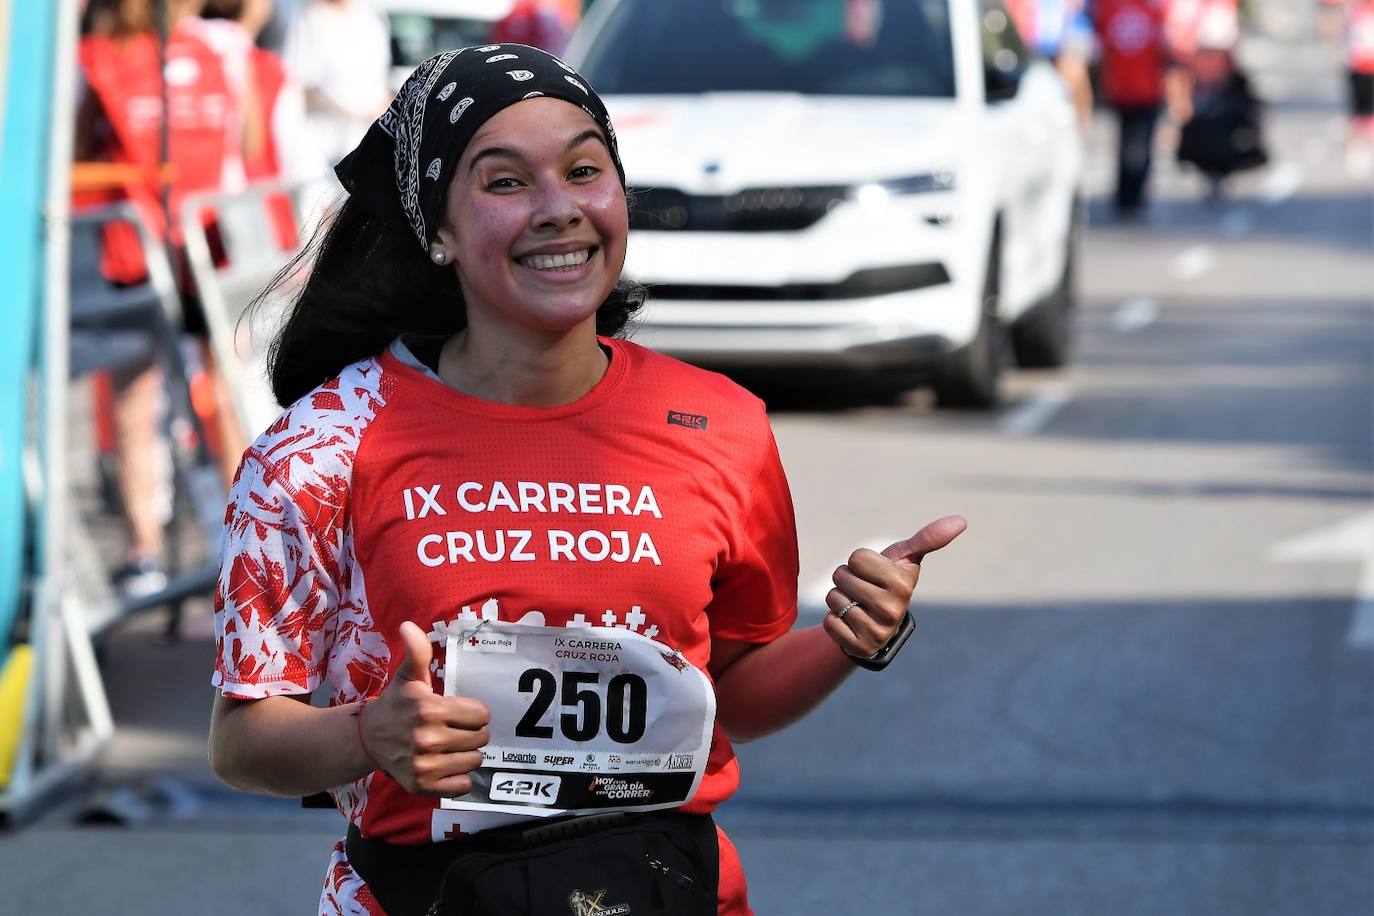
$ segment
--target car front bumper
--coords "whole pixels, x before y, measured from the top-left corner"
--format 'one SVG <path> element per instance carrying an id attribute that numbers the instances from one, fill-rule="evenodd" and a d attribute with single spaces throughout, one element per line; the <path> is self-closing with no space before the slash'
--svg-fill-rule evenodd
<path id="1" fill-rule="evenodd" d="M 881 209 L 839 206 L 817 225 L 798 232 L 632 232 L 626 274 L 646 286 L 650 299 L 637 319 L 636 341 L 691 362 L 720 365 L 872 369 L 919 366 L 969 342 L 978 331 L 982 278 L 970 265 L 983 260 L 964 257 L 966 228 L 934 219 L 936 214 L 948 215 L 953 201 L 938 197 L 908 200 Z"/>
<path id="2" fill-rule="evenodd" d="M 777 301 L 702 299 L 654 300 L 652 286 L 648 303 L 636 318 L 635 340 L 660 351 L 693 362 L 727 365 L 839 367 L 855 369 L 910 367 L 935 361 L 940 356 L 968 342 L 975 330 L 949 318 L 970 311 L 969 293 L 952 282 L 911 291 L 848 300 Z"/>

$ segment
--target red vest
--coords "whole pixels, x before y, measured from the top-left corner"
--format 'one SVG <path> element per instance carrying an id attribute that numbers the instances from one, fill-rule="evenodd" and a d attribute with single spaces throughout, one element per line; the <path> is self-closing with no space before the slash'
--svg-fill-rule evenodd
<path id="1" fill-rule="evenodd" d="M 174 168 L 169 195 L 174 221 L 169 233 L 160 202 L 160 185 L 156 178 L 126 183 L 124 191 L 156 233 L 177 243 L 181 236 L 174 219 L 186 194 L 219 188 L 228 137 L 226 129 L 231 101 L 219 60 L 204 43 L 176 29 L 167 44 L 165 69 L 168 112 L 168 163 Z M 156 40 L 150 33 L 124 38 L 89 36 L 81 40 L 79 55 L 89 88 L 96 95 L 113 131 L 103 156 L 110 161 L 146 167 L 151 175 L 160 163 L 163 109 Z M 146 274 L 139 244 L 127 229 L 107 231 L 101 272 L 118 282 L 139 282 Z"/>
<path id="2" fill-rule="evenodd" d="M 244 162 L 246 175 L 250 181 L 269 181 L 278 179 L 282 174 L 276 135 L 272 129 L 276 105 L 287 78 L 285 67 L 280 57 L 272 52 L 256 48 L 250 60 L 251 76 L 264 127 L 262 147 L 253 154 L 245 153 Z M 276 242 L 284 251 L 292 248 L 298 243 L 298 233 L 289 199 L 281 195 L 274 195 L 266 200 Z"/>
<path id="3" fill-rule="evenodd" d="M 244 162 L 246 174 L 251 179 L 274 179 L 279 176 L 280 166 L 275 136 L 270 128 L 276 103 L 287 77 L 283 63 L 276 54 L 259 48 L 255 49 L 250 59 L 251 77 L 264 127 L 264 142 L 260 149 L 252 153 L 245 153 Z"/>
<path id="4" fill-rule="evenodd" d="M 1159 105 L 1164 99 L 1164 75 L 1168 60 L 1164 30 L 1165 10 L 1161 0 L 1099 0 L 1095 5 L 1095 24 L 1102 51 L 1102 83 L 1104 100 L 1110 105 L 1123 107 Z"/>

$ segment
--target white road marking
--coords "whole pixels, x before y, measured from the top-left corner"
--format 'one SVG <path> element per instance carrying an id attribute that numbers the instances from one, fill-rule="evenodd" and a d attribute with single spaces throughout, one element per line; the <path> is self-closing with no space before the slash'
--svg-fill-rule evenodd
<path id="1" fill-rule="evenodd" d="M 1260 187 L 1260 196 L 1263 203 L 1268 206 L 1275 206 L 1287 200 L 1301 188 L 1305 179 L 1304 170 L 1297 162 L 1285 161 L 1276 165 L 1264 178 Z"/>
<path id="2" fill-rule="evenodd" d="M 1356 561 L 1362 564 L 1353 597 L 1353 611 L 1346 639 L 1347 647 L 1358 649 L 1374 649 L 1374 511 L 1368 511 L 1333 524 L 1322 527 L 1279 543 L 1270 550 L 1270 560 L 1282 562 L 1322 561 Z"/>
<path id="3" fill-rule="evenodd" d="M 1189 281 L 1197 279 L 1211 270 L 1215 264 L 1216 258 L 1214 249 L 1210 246 L 1201 244 L 1190 247 L 1175 258 L 1172 267 L 1172 273 L 1175 278 L 1182 281 Z"/>
<path id="4" fill-rule="evenodd" d="M 1017 436 L 1028 435 L 1044 427 L 1064 407 L 1071 402 L 1073 395 L 1072 386 L 1066 381 L 1056 381 L 1038 390 L 999 419 L 998 426 L 1003 434 Z"/>
<path id="5" fill-rule="evenodd" d="M 1111 319 L 1113 328 L 1120 333 L 1133 333 L 1151 324 L 1158 318 L 1159 310 L 1158 302 L 1148 297 L 1137 297 L 1124 301 L 1114 312 Z"/>

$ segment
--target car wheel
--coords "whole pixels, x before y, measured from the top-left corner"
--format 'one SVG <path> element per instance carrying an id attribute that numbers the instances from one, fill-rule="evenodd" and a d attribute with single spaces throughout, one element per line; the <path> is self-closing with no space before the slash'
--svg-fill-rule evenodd
<path id="1" fill-rule="evenodd" d="M 995 406 L 1000 400 L 1000 380 L 1007 358 L 1005 332 L 997 316 L 997 308 L 1000 286 L 1000 237 L 994 233 L 982 292 L 980 322 L 974 339 L 964 346 L 944 356 L 936 370 L 933 384 L 937 403 L 943 407 L 985 408 Z"/>
<path id="2" fill-rule="evenodd" d="M 1011 328 L 1011 343 L 1016 362 L 1025 368 L 1057 368 L 1065 366 L 1069 362 L 1072 343 L 1072 318 L 1076 297 L 1076 256 L 1079 234 L 1079 220 L 1075 209 L 1075 214 L 1071 221 L 1063 268 L 1059 282 L 1049 296 L 1016 321 Z"/>

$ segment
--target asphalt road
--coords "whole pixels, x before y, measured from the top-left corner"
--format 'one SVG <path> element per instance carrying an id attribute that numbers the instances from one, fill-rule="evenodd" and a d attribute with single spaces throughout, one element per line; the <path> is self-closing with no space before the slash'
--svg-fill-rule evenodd
<path id="1" fill-rule="evenodd" d="M 1096 123 L 1076 365 L 1066 372 L 1015 374 L 1007 406 L 990 414 L 935 411 L 921 393 L 886 403 L 865 394 L 766 391 L 795 497 L 802 540 L 804 618 L 817 619 L 828 572 L 856 546 L 883 546 L 944 513 L 965 514 L 970 531 L 925 564 L 917 636 L 889 672 L 856 675 L 819 711 L 789 731 L 741 748 L 744 788 L 718 815 L 741 851 L 759 914 L 1357 914 L 1374 912 L 1374 200 L 1370 176 L 1351 173 L 1343 148 L 1342 88 L 1335 53 L 1303 38 L 1304 21 L 1293 36 L 1248 39 L 1244 53 L 1270 106 L 1271 166 L 1237 181 L 1227 205 L 1208 207 L 1200 180 L 1160 161 L 1148 219 L 1119 225 L 1098 201 L 1109 180 L 1110 125 Z M 64 799 L 36 824 L 0 839 L 0 913 L 279 914 L 311 912 L 339 817 L 216 789 L 202 756 L 210 697 L 208 621 L 199 614 L 181 646 L 158 645 L 152 620 L 116 632 L 103 655 L 120 731 L 100 776 L 107 793 Z M 80 824 L 81 815 L 124 815 L 126 827 Z M 1283 30 L 1286 4 L 1258 4 Z"/>

